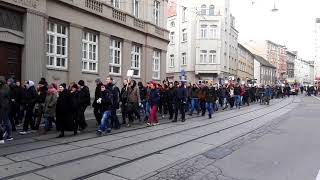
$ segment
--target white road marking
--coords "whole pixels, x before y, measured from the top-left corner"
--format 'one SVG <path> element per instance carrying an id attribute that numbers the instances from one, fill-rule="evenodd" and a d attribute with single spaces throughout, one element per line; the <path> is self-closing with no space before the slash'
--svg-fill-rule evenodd
<path id="1" fill-rule="evenodd" d="M 320 180 L 320 169 L 316 178 L 316 180 Z"/>
<path id="2" fill-rule="evenodd" d="M 313 97 L 320 101 L 320 98 L 313 95 L 311 96 Z M 318 180 L 318 179 L 317 178 L 317 180 Z M 320 179 L 319 178 L 319 180 L 320 180 Z"/>

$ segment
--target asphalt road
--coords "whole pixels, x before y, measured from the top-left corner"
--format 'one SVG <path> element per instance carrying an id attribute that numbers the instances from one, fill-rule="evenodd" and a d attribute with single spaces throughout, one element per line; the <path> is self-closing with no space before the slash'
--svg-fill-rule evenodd
<path id="1" fill-rule="evenodd" d="M 76 179 L 88 179 L 92 180 L 101 179 L 113 180 L 136 179 L 217 179 L 221 180 L 234 179 L 266 179 L 270 180 L 295 179 L 303 180 L 316 178 L 320 165 L 316 166 L 320 157 L 317 153 L 320 148 L 318 128 L 320 101 L 312 97 L 299 96 L 272 101 L 270 106 L 255 105 L 235 110 L 217 113 L 210 120 L 205 117 L 194 117 L 185 122 L 171 123 L 165 120 L 158 126 L 147 128 L 137 125 L 132 129 L 123 129 L 107 136 L 97 137 L 92 131 L 74 137 L 72 136 L 60 139 L 55 138 L 56 134 L 52 134 L 22 138 L 9 144 L 0 145 L 0 179 L 40 180 L 55 179 L 61 180 Z"/>

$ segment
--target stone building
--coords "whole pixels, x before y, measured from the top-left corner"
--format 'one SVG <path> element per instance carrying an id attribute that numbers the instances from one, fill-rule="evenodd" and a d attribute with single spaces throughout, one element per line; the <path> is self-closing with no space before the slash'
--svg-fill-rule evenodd
<path id="1" fill-rule="evenodd" d="M 271 85 L 276 84 L 276 67 L 274 66 L 265 59 L 262 57 L 258 55 L 255 55 L 254 62 L 254 79 L 256 79 L 256 83 L 258 84 L 265 85 Z"/>
<path id="2" fill-rule="evenodd" d="M 245 81 L 253 79 L 254 75 L 254 54 L 252 54 L 249 50 L 239 43 L 238 46 L 238 59 L 239 59 L 237 71 L 237 77 L 240 78 L 241 81 Z"/>
<path id="3" fill-rule="evenodd" d="M 150 0 L 146 1 L 134 0 L 130 1 L 120 0 L 105 1 L 101 0 L 1 0 L 0 5 L 0 74 L 7 77 L 14 76 L 18 79 L 38 81 L 42 77 L 46 77 L 49 82 L 68 83 L 82 79 L 93 89 L 95 85 L 94 80 L 98 77 L 104 78 L 111 74 L 119 85 L 126 76 L 127 70 L 132 69 L 136 80 L 144 82 L 151 80 L 161 80 L 165 78 L 167 46 L 169 41 L 168 37 L 166 12 L 167 0 Z"/>

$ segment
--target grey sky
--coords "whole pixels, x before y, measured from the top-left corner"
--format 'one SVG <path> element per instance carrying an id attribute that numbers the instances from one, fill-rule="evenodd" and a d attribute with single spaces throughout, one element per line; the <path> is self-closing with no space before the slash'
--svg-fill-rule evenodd
<path id="1" fill-rule="evenodd" d="M 236 26 L 239 31 L 239 42 L 244 43 L 250 40 L 270 40 L 280 44 L 285 45 L 292 51 L 296 50 L 299 51 L 299 56 L 307 60 L 313 60 L 314 54 L 314 38 L 315 18 L 320 16 L 320 0 L 275 0 L 276 5 L 279 10 L 277 13 L 270 12 L 274 5 L 274 0 L 254 0 L 255 4 L 252 4 L 252 0 L 231 0 L 231 12 L 236 18 Z"/>

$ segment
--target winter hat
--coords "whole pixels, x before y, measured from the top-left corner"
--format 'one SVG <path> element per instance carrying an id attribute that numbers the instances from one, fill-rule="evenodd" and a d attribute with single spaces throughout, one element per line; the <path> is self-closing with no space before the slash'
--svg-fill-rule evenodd
<path id="1" fill-rule="evenodd" d="M 9 78 L 7 81 L 7 84 L 13 84 L 14 83 L 14 79 L 13 78 Z"/>
<path id="2" fill-rule="evenodd" d="M 63 83 L 59 85 L 61 86 L 65 89 L 66 89 L 66 85 L 67 84 Z"/>
<path id="3" fill-rule="evenodd" d="M 84 86 L 85 84 L 83 80 L 81 80 L 77 83 L 81 86 Z"/>
<path id="4" fill-rule="evenodd" d="M 94 81 L 98 84 L 102 83 L 101 78 L 99 77 Z M 79 80 L 79 82 L 80 82 L 80 81 Z"/>

